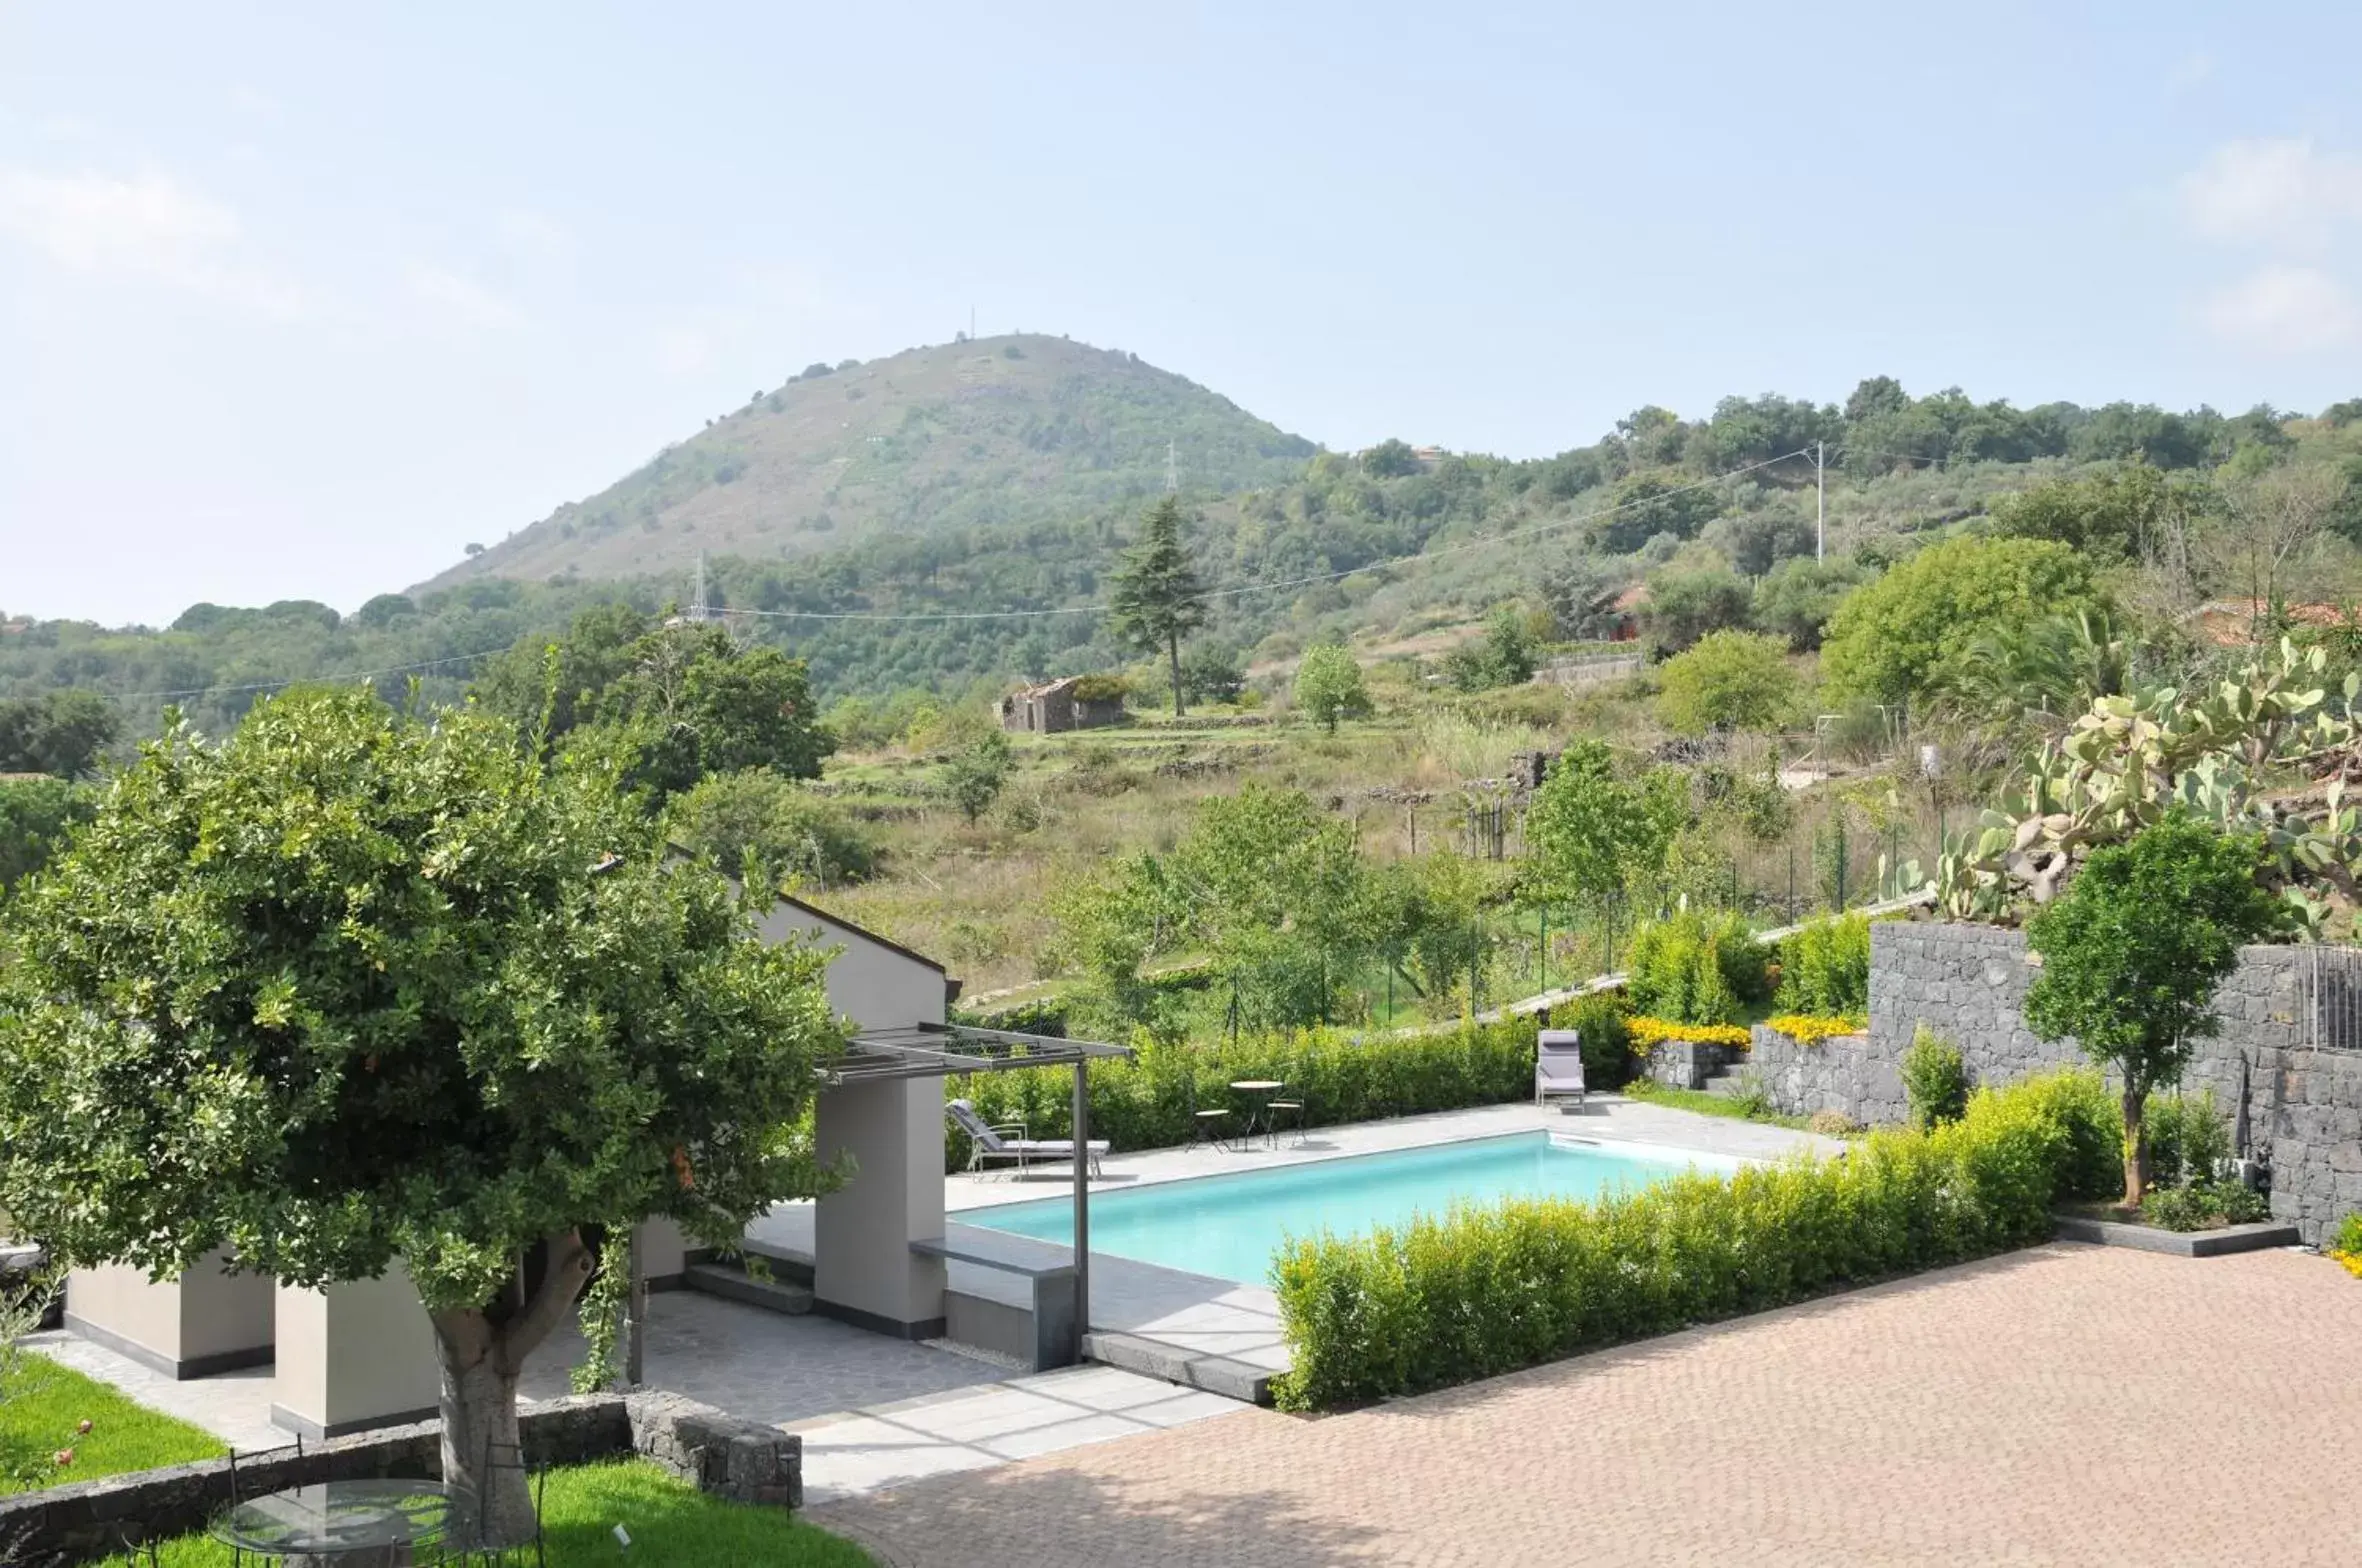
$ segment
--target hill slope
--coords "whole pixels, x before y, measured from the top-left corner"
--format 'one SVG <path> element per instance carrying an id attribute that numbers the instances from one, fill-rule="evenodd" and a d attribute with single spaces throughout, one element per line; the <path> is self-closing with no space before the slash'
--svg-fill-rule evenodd
<path id="1" fill-rule="evenodd" d="M 1155 493 L 1165 485 L 1168 441 L 1191 488 L 1220 492 L 1276 483 L 1293 476 L 1316 447 L 1250 415 L 1219 395 L 1131 356 L 1045 335 L 1018 335 L 916 349 L 864 364 L 814 368 L 661 453 L 641 469 L 420 585 L 442 588 L 477 577 L 613 579 L 680 569 L 698 552 L 772 559 L 839 547 L 881 534 L 930 535 L 953 529 L 1056 521 Z"/>

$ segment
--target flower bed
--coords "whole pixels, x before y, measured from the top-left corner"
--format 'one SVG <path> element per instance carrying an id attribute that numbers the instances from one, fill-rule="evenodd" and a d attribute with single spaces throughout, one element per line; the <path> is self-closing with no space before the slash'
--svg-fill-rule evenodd
<path id="1" fill-rule="evenodd" d="M 1595 1348 L 2044 1240 L 2052 1234 L 2054 1201 L 2105 1194 L 2117 1180 L 2114 1151 L 2122 1131 L 2114 1101 L 2095 1072 L 2059 1072 L 1975 1097 L 1962 1121 L 1928 1131 L 1888 1130 L 1870 1134 L 1841 1161 L 1800 1160 L 1743 1170 L 1726 1181 L 1695 1175 L 1593 1203 L 1535 1199 L 1464 1209 L 1363 1236 L 1293 1239 L 1277 1260 L 1280 1309 L 1294 1365 L 1273 1387 L 1285 1409 L 1327 1409 L 1480 1379 Z"/>
<path id="2" fill-rule="evenodd" d="M 1635 1016 L 1624 1021 L 1634 1054 L 1645 1056 L 1651 1048 L 1665 1041 L 1680 1040 L 1701 1044 L 1746 1048 L 1752 1039 L 1749 1030 L 1743 1026 L 1715 1024 L 1686 1024 L 1655 1017 Z"/>
<path id="3" fill-rule="evenodd" d="M 1866 1015 L 1783 1014 L 1766 1020 L 1766 1027 L 1787 1035 L 1802 1045 L 1809 1045 L 1831 1038 L 1865 1032 L 1868 1026 Z"/>

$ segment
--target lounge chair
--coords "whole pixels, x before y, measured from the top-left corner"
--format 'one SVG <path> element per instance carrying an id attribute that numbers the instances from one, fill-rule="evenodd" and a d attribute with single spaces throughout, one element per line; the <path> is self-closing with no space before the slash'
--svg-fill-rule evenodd
<path id="1" fill-rule="evenodd" d="M 956 1099 L 945 1102 L 946 1113 L 971 1142 L 971 1156 L 968 1171 L 981 1171 L 988 1161 L 1015 1161 L 1021 1174 L 1034 1162 L 1065 1163 L 1075 1158 L 1072 1139 L 1034 1139 L 1027 1136 L 1024 1123 L 987 1124 L 969 1100 Z M 1100 1176 L 1100 1159 L 1112 1146 L 1105 1140 L 1089 1140 L 1085 1151 L 1090 1176 Z"/>
<path id="2" fill-rule="evenodd" d="M 1586 1094 L 1579 1030 L 1544 1030 L 1539 1032 L 1535 1076 L 1535 1103 L 1543 1106 L 1550 1098 L 1571 1096 L 1580 1106 Z"/>

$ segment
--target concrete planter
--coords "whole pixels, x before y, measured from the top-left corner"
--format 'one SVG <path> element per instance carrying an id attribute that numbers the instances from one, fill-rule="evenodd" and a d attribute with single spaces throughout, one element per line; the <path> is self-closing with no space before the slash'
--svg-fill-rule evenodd
<path id="1" fill-rule="evenodd" d="M 2092 1216 L 2062 1214 L 2056 1217 L 2058 1239 L 2192 1258 L 2212 1257 L 2301 1245 L 2301 1236 L 2294 1222 L 2266 1221 L 2187 1232 L 2171 1231 L 2141 1223 L 2100 1219 Z"/>

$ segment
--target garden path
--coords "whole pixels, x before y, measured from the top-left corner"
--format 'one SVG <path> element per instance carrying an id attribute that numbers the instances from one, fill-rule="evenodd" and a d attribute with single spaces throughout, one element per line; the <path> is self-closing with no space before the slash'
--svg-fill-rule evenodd
<path id="1" fill-rule="evenodd" d="M 2292 1251 L 2195 1261 L 2063 1242 L 1571 1360 L 1448 1392 L 1313 1421 L 1244 1408 L 1206 1423 L 819 1506 L 813 1522 L 854 1535 L 895 1568 L 1161 1568 L 1167 1564 L 1735 1564 L 1764 1568 L 1940 1563 L 2344 1565 L 2355 1559 L 2351 1456 L 2362 1418 L 2362 1381 L 2345 1373 L 2362 1335 L 2362 1287 L 2331 1262 Z"/>

